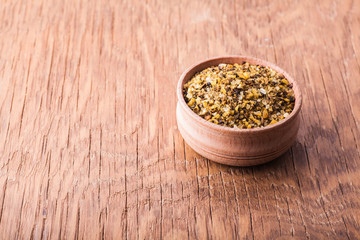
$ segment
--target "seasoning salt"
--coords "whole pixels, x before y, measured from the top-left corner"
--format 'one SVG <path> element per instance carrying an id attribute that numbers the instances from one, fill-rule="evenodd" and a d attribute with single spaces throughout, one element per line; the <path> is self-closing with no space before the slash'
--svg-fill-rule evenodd
<path id="1" fill-rule="evenodd" d="M 183 92 L 184 98 L 188 106 L 197 114 L 209 121 L 219 125 L 235 128 L 246 129 L 271 125 L 287 117 L 293 111 L 295 103 L 295 98 L 292 86 L 282 74 L 278 73 L 270 68 L 257 65 L 252 65 L 248 63 L 238 64 L 227 64 L 223 63 L 216 66 L 210 67 L 194 75 L 184 86 Z"/>

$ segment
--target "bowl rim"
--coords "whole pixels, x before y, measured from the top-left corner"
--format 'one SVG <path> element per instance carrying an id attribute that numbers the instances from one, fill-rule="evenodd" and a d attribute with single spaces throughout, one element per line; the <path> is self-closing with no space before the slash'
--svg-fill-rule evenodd
<path id="1" fill-rule="evenodd" d="M 284 70 L 278 66 L 274 64 L 264 60 L 253 57 L 246 56 L 240 55 L 227 55 L 225 56 L 221 56 L 209 58 L 194 64 L 186 69 L 181 75 L 178 81 L 177 88 L 177 94 L 178 102 L 189 115 L 190 116 L 204 127 L 223 132 L 234 133 L 249 133 L 264 132 L 278 129 L 282 126 L 288 123 L 298 115 L 300 111 L 302 104 L 302 96 L 300 88 L 298 83 Z M 188 106 L 185 101 L 183 94 L 183 86 L 186 80 L 188 81 L 197 71 L 192 74 L 188 76 L 190 72 L 194 71 L 195 68 L 201 65 L 208 65 L 208 67 L 213 66 L 218 64 L 211 65 L 212 62 L 217 62 L 224 59 L 223 63 L 227 63 L 231 58 L 232 64 L 238 61 L 239 64 L 245 61 L 250 63 L 266 67 L 269 67 L 277 72 L 282 73 L 291 84 L 292 82 L 295 96 L 295 105 L 293 110 L 288 117 L 274 124 L 263 127 L 259 127 L 247 129 L 232 128 L 212 123 L 204 119 L 192 111 Z"/>

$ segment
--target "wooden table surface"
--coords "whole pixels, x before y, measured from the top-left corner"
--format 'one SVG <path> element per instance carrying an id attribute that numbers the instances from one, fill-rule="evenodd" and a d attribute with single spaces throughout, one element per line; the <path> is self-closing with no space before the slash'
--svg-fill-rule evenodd
<path id="1" fill-rule="evenodd" d="M 2 0 L 0 6 L 0 233 L 1 239 L 80 239 L 118 238 L 127 239 L 267 239 L 295 237 L 299 239 L 360 239 L 360 1 L 354 1 L 281 1 L 195 1 L 191 0 L 177 1 L 108 1 Z M 177 81 L 182 72 L 191 65 L 209 57 L 231 54 L 253 56 L 275 63 L 292 75 L 301 85 L 303 96 L 303 108 L 301 114 L 301 125 L 296 143 L 281 157 L 268 164 L 249 168 L 229 167 L 211 162 L 195 153 L 183 140 L 177 128 L 175 114 Z"/>

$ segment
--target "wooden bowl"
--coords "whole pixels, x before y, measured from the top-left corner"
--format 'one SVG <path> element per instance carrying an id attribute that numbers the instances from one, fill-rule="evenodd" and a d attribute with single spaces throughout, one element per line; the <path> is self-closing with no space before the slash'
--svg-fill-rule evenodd
<path id="1" fill-rule="evenodd" d="M 178 100 L 176 114 L 178 127 L 181 134 L 188 145 L 201 155 L 213 161 L 227 165 L 240 166 L 250 166 L 264 163 L 272 160 L 278 157 L 287 151 L 295 141 L 299 127 L 300 119 L 299 113 L 301 108 L 302 98 L 299 86 L 290 75 L 277 66 L 266 61 L 250 57 L 240 56 L 227 56 L 208 59 L 192 66 L 185 71 L 180 77 L 177 88 L 177 94 Z M 228 63 L 230 64 L 248 62 L 255 65 L 267 66 L 278 72 L 283 74 L 292 85 L 295 95 L 295 107 L 289 116 L 275 124 L 260 128 L 246 129 L 238 129 L 217 125 L 202 118 L 192 111 L 187 105 L 183 96 L 183 85 L 188 81 L 198 72 L 212 66 L 215 66 L 221 63 Z"/>

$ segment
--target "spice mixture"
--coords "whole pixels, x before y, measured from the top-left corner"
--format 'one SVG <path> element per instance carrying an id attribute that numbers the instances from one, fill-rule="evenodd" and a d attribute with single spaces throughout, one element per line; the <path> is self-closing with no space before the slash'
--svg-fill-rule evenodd
<path id="1" fill-rule="evenodd" d="M 217 66 L 210 67 L 196 74 L 184 86 L 183 92 L 186 103 L 196 114 L 213 123 L 229 127 L 247 129 L 258 127 L 262 127 L 276 123 L 285 118 L 292 112 L 295 102 L 294 92 L 292 86 L 284 76 L 268 67 L 245 63 L 241 64 L 220 64 Z"/>

